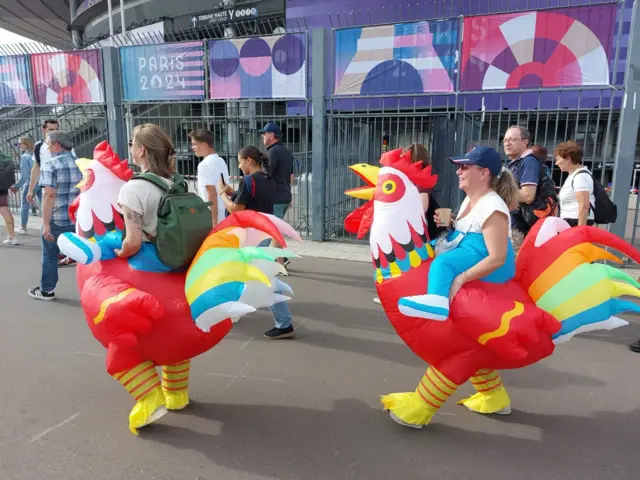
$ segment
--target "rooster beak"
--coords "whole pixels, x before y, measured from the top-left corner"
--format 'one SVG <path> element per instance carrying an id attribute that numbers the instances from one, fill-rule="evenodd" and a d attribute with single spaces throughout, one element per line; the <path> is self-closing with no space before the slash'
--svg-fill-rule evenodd
<path id="1" fill-rule="evenodd" d="M 364 163 L 348 166 L 352 170 L 363 180 L 366 185 L 365 187 L 359 187 L 345 191 L 345 194 L 355 198 L 366 200 L 372 200 L 377 182 L 380 168 L 366 163 Z"/>
<path id="2" fill-rule="evenodd" d="M 91 163 L 92 159 L 82 158 L 75 160 L 76 164 L 80 170 L 83 175 L 83 180 L 82 178 L 81 182 L 75 187 L 80 188 L 86 183 L 89 164 Z"/>

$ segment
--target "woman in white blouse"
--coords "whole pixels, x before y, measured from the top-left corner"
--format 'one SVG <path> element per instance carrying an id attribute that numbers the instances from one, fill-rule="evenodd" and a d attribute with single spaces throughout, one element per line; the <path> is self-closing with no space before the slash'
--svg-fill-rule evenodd
<path id="1" fill-rule="evenodd" d="M 583 148 L 572 140 L 559 144 L 556 148 L 554 153 L 556 158 L 555 164 L 564 172 L 569 174 L 562 187 L 559 194 L 560 216 L 572 226 L 593 225 L 594 221 L 593 207 L 595 203 L 593 178 L 588 168 L 583 165 Z"/>

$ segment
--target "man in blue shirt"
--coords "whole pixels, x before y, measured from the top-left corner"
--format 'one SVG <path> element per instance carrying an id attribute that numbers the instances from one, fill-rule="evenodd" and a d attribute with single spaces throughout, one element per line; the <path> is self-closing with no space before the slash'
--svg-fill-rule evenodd
<path id="1" fill-rule="evenodd" d="M 82 180 L 82 174 L 75 162 L 75 157 L 72 153 L 73 143 L 71 136 L 65 132 L 56 131 L 48 133 L 47 142 L 52 158 L 48 164 L 42 166 L 40 178 L 40 185 L 43 189 L 42 216 L 43 220 L 42 235 L 42 272 L 40 286 L 30 289 L 27 293 L 33 298 L 39 300 L 52 300 L 56 297 L 54 291 L 58 281 L 58 257 L 60 253 L 57 243 L 58 238 L 62 233 L 74 232 L 75 226 L 69 215 L 69 207 L 76 198 L 80 192 L 77 186 Z"/>
<path id="2" fill-rule="evenodd" d="M 508 167 L 513 174 L 519 187 L 519 206 L 532 204 L 536 198 L 537 188 L 540 181 L 540 162 L 533 154 L 529 146 L 531 136 L 527 128 L 520 126 L 512 126 L 506 132 L 503 141 L 505 153 L 510 160 Z M 511 211 L 512 227 L 512 238 L 514 250 L 517 252 L 525 236 L 528 231 L 528 227 L 522 223 L 518 215 L 518 210 Z"/>

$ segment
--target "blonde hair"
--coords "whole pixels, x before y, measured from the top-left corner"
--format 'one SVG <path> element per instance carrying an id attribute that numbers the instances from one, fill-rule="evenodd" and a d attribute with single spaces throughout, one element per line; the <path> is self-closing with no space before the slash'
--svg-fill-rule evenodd
<path id="1" fill-rule="evenodd" d="M 160 126 L 148 123 L 136 126 L 133 132 L 133 143 L 144 147 L 145 151 L 144 155 L 147 162 L 147 167 L 149 172 L 164 178 L 172 178 L 175 171 L 176 164 L 174 147 L 170 137 Z"/>
<path id="2" fill-rule="evenodd" d="M 518 198 L 519 188 L 512 173 L 507 168 L 503 167 L 499 175 L 492 175 L 491 180 L 491 188 L 500 196 L 510 209 L 518 203 Z"/>
<path id="3" fill-rule="evenodd" d="M 24 144 L 26 147 L 27 151 L 32 152 L 34 151 L 34 142 L 32 138 L 25 136 L 21 137 L 20 136 L 18 143 L 20 144 Z"/>

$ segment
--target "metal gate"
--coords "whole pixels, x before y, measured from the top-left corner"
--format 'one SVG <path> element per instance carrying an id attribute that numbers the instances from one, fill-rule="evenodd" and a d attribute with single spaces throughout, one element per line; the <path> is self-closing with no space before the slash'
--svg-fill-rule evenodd
<path id="1" fill-rule="evenodd" d="M 74 149 L 78 157 L 92 157 L 94 146 L 107 138 L 106 107 L 102 104 L 87 104 L 85 105 L 33 106 L 9 107 L 0 109 L 0 143 L 2 152 L 12 157 L 16 164 L 16 172 L 19 180 L 19 169 L 20 155 L 18 143 L 20 137 L 30 137 L 36 142 L 42 138 L 41 126 L 45 119 L 55 119 L 59 122 L 60 130 L 67 132 L 74 138 Z M 9 204 L 12 211 L 19 212 L 21 203 L 21 193 L 9 194 Z"/>
<path id="2" fill-rule="evenodd" d="M 200 160 L 192 153 L 188 133 L 197 128 L 207 128 L 214 134 L 216 151 L 227 162 L 234 187 L 237 187 L 241 175 L 238 168 L 237 154 L 245 146 L 254 145 L 264 150 L 259 130 L 268 122 L 276 122 L 283 132 L 283 143 L 295 157 L 292 207 L 284 219 L 304 236 L 310 236 L 311 222 L 310 184 L 311 178 L 311 119 L 309 115 L 310 103 L 305 100 L 292 102 L 265 100 L 228 102 L 150 103 L 127 103 L 126 108 L 126 128 L 129 139 L 134 126 L 146 123 L 153 123 L 162 126 L 173 140 L 177 154 L 177 163 L 178 171 L 189 179 L 191 188 L 197 188 L 197 166 Z"/>
<path id="3" fill-rule="evenodd" d="M 554 165 L 553 149 L 558 144 L 571 138 L 584 146 L 584 162 L 605 187 L 609 188 L 612 180 L 616 146 L 619 109 L 615 107 L 620 95 L 612 89 L 589 90 L 588 101 L 577 100 L 577 108 L 547 108 L 538 100 L 536 108 L 521 109 L 505 106 L 499 101 L 492 112 L 473 110 L 466 102 L 472 95 L 458 95 L 453 105 L 437 109 L 421 106 L 431 101 L 426 97 L 379 99 L 356 99 L 332 98 L 328 117 L 325 230 L 325 239 L 353 239 L 342 227 L 346 215 L 362 203 L 344 195 L 344 190 L 360 186 L 361 181 L 346 168 L 350 165 L 365 162 L 377 165 L 383 151 L 408 146 L 412 141 L 424 144 L 432 159 L 434 172 L 440 177 L 433 193 L 440 204 L 458 208 L 463 196 L 457 187 L 457 175 L 449 157 L 463 154 L 476 145 L 488 145 L 497 149 L 507 161 L 502 144 L 504 134 L 510 125 L 526 126 L 532 135 L 531 145 L 540 145 L 548 150 L 546 164 L 557 187 L 561 186 L 566 176 Z M 630 239 L 633 232 L 631 215 L 627 235 Z M 544 96 L 544 91 L 518 94 Z M 637 197 L 632 190 L 631 202 L 637 202 Z M 637 192 L 640 174 L 634 184 Z M 384 104 L 393 104 L 392 108 L 384 108 Z M 573 96 L 583 94 L 575 91 Z"/>

